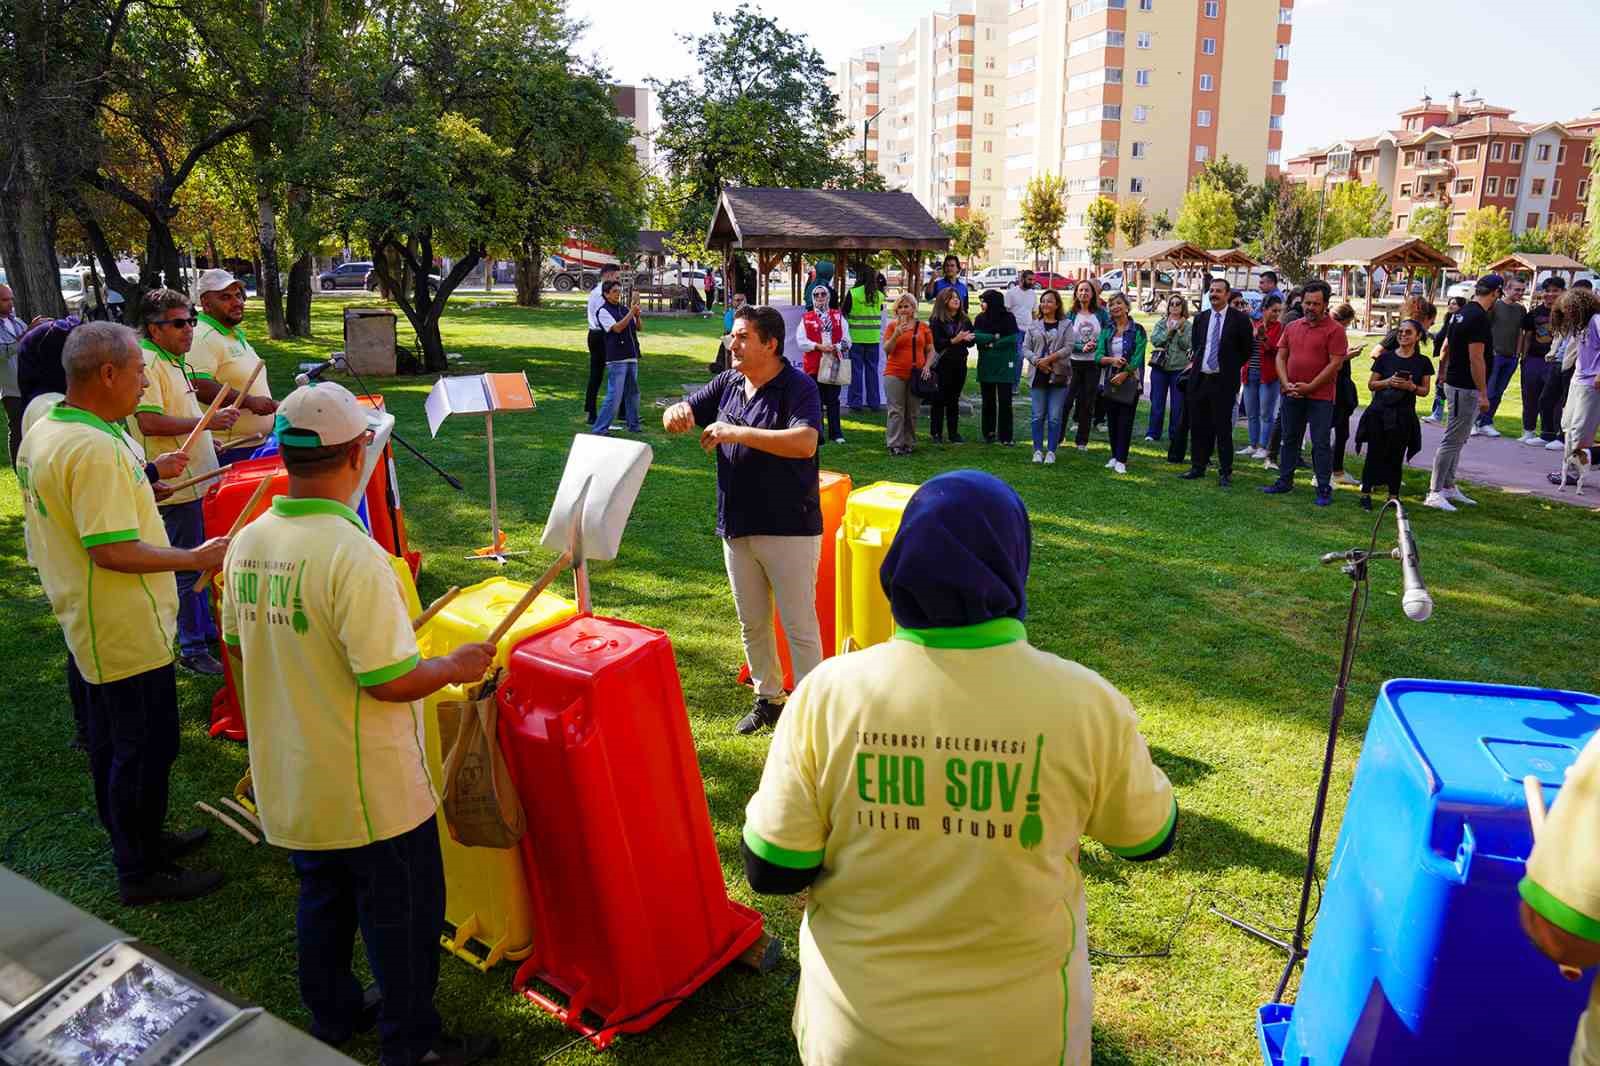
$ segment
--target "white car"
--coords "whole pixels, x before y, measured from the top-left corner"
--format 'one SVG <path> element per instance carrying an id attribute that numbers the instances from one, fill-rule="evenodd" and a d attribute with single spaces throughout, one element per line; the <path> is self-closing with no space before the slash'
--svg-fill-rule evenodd
<path id="1" fill-rule="evenodd" d="M 107 303 L 113 315 L 117 315 L 124 298 L 107 285 L 102 278 L 92 278 L 89 270 L 85 268 L 60 269 L 60 285 L 62 297 L 69 315 L 83 315 L 87 309 L 96 309 Z M 96 283 L 99 288 L 95 291 Z"/>
<path id="2" fill-rule="evenodd" d="M 1475 291 L 1475 279 L 1460 281 L 1448 287 L 1446 291 L 1446 299 L 1455 298 L 1469 300 L 1473 298 Z"/>
<path id="3" fill-rule="evenodd" d="M 1124 272 L 1120 267 L 1106 273 L 1098 279 L 1103 292 L 1108 293 L 1121 291 L 1124 283 Z M 1156 271 L 1157 287 L 1165 289 L 1172 289 L 1174 283 L 1172 275 L 1165 271 Z M 1147 268 L 1141 272 L 1141 288 L 1150 289 L 1150 273 Z"/>
<path id="4" fill-rule="evenodd" d="M 971 278 L 972 286 L 981 291 L 991 289 L 1004 289 L 1017 281 L 1020 275 L 1020 269 L 1013 266 L 991 266 L 977 273 Z"/>

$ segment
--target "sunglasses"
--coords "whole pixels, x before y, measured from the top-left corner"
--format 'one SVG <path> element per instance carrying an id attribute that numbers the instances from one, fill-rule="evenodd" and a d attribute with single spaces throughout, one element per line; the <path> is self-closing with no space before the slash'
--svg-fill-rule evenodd
<path id="1" fill-rule="evenodd" d="M 184 318 L 162 319 L 151 322 L 150 325 L 155 326 L 168 326 L 176 328 L 193 328 L 197 326 L 198 320 L 197 315 Z"/>

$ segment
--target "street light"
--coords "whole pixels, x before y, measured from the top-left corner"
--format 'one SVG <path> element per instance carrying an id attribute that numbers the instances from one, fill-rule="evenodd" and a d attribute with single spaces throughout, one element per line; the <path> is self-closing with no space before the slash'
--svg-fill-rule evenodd
<path id="1" fill-rule="evenodd" d="M 880 108 L 864 120 L 863 125 L 863 134 L 862 147 L 863 165 L 865 165 L 868 141 L 868 136 L 871 124 L 884 112 L 885 108 Z"/>

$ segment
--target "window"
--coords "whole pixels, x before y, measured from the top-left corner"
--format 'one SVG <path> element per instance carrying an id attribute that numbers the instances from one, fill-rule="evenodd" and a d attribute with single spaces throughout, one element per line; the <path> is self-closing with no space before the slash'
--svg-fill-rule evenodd
<path id="1" fill-rule="evenodd" d="M 1067 161 L 1076 161 L 1084 159 L 1101 157 L 1103 149 L 1103 142 L 1096 141 L 1069 145 L 1063 149 L 1063 158 Z M 1031 152 L 1026 158 L 1032 159 Z"/>
<path id="2" fill-rule="evenodd" d="M 1201 74 L 1199 77 L 1199 91 L 1206 92 L 1213 91 L 1214 82 L 1212 74 Z M 1140 84 L 1149 84 L 1147 81 Z"/>
<path id="3" fill-rule="evenodd" d="M 1374 156 L 1369 155 L 1361 157 L 1360 170 L 1363 172 L 1369 172 L 1372 168 Z M 1281 128 L 1281 119 L 1279 119 L 1279 125 L 1275 126 L 1269 126 L 1269 128 Z M 1272 118 L 1279 118 L 1277 115 Z"/>
<path id="4" fill-rule="evenodd" d="M 1400 230 L 1404 230 L 1406 227 L 1408 216 L 1403 214 L 1396 215 L 1395 224 L 1395 229 Z"/>
<path id="5" fill-rule="evenodd" d="M 1287 61 L 1289 58 L 1289 45 L 1281 43 L 1276 46 L 1275 53 L 1275 58 L 1279 61 Z"/>
<path id="6" fill-rule="evenodd" d="M 986 181 L 992 180 L 992 168 L 984 168 L 982 172 L 982 179 Z"/>
<path id="7" fill-rule="evenodd" d="M 1123 79 L 1123 68 L 1119 67 L 1109 67 L 1105 69 L 1105 82 L 1108 84 L 1121 84 Z"/>
<path id="8" fill-rule="evenodd" d="M 1219 0 L 1204 0 L 1203 11 L 1205 18 L 1215 19 L 1219 17 L 1219 12 L 1220 4 Z"/>
<path id="9" fill-rule="evenodd" d="M 1490 145 L 1490 152 L 1489 157 L 1490 161 L 1495 162 L 1502 161 L 1504 152 L 1504 144 L 1501 142 L 1495 142 Z"/>
<path id="10" fill-rule="evenodd" d="M 996 63 L 994 57 L 990 56 L 985 58 L 984 65 L 984 69 L 987 71 L 993 71 L 996 67 Z"/>
<path id="11" fill-rule="evenodd" d="M 1545 194 L 1545 179 L 1532 179 L 1530 185 L 1530 195 L 1534 197 L 1543 197 Z"/>
<path id="12" fill-rule="evenodd" d="M 1008 65 L 1008 76 L 1013 77 L 1031 72 L 1036 68 L 1036 58 L 1031 56 Z"/>
<path id="13" fill-rule="evenodd" d="M 1212 111 L 1209 109 L 1199 109 L 1196 113 L 1196 124 L 1200 127 L 1210 127 L 1212 124 Z"/>
<path id="14" fill-rule="evenodd" d="M 1551 195 L 1552 199 L 1560 198 L 1561 193 L 1562 179 L 1556 178 L 1552 180 L 1551 191 Z"/>
<path id="15" fill-rule="evenodd" d="M 1581 224 L 1584 220 L 1584 211 L 1573 212 L 1571 216 L 1571 222 Z"/>
<path id="16" fill-rule="evenodd" d="M 1401 183 L 1399 187 L 1399 196 L 1403 198 L 1409 198 L 1412 194 L 1412 189 L 1413 187 L 1411 183 Z"/>
<path id="17" fill-rule="evenodd" d="M 1536 146 L 1536 161 L 1541 162 L 1549 162 L 1551 154 L 1551 145 L 1547 144 L 1541 144 Z"/>
<path id="18" fill-rule="evenodd" d="M 1125 47 L 1125 35 L 1124 31 L 1118 30 L 1107 30 L 1105 36 L 1105 46 L 1109 48 L 1120 48 Z"/>
<path id="19" fill-rule="evenodd" d="M 1074 92 L 1102 85 L 1107 81 L 1108 69 L 1102 68 L 1070 76 L 1067 83 L 1067 92 Z M 1118 79 L 1120 82 L 1120 68 L 1118 68 Z"/>
<path id="20" fill-rule="evenodd" d="M 1109 121 L 1119 121 L 1121 118 L 1121 104 L 1114 105 L 1102 105 L 1102 119 Z"/>
<path id="21" fill-rule="evenodd" d="M 1293 9 L 1289 7 L 1279 7 L 1278 23 L 1286 25 L 1292 23 Z"/>
<path id="22" fill-rule="evenodd" d="M 994 121 L 994 117 L 993 113 L 987 112 L 983 116 L 983 124 L 986 126 L 992 126 Z M 987 93 L 984 95 L 992 95 L 992 93 Z"/>
<path id="23" fill-rule="evenodd" d="M 1073 57 L 1086 54 L 1091 51 L 1099 50 L 1109 44 L 1109 31 L 1100 31 L 1073 40 L 1069 45 L 1068 56 Z"/>
<path id="24" fill-rule="evenodd" d="M 1510 149 L 1510 162 L 1520 162 L 1523 157 L 1523 145 L 1520 143 L 1512 143 Z"/>
<path id="25" fill-rule="evenodd" d="M 1594 148 L 1591 146 L 1586 148 L 1583 157 L 1583 165 L 1587 167 L 1592 165 L 1594 154 Z"/>
<path id="26" fill-rule="evenodd" d="M 1135 123 L 1145 123 L 1148 119 L 1150 108 L 1144 105 L 1134 105 L 1132 113 L 1132 121 Z"/>
<path id="27" fill-rule="evenodd" d="M 983 140 L 983 150 L 985 153 L 989 153 L 993 152 L 993 144 L 992 140 Z"/>
<path id="28" fill-rule="evenodd" d="M 1139 32 L 1136 36 L 1136 48 L 1143 50 L 1149 50 L 1152 46 L 1152 36 L 1150 32 Z"/>
<path id="29" fill-rule="evenodd" d="M 1464 179 L 1457 179 L 1454 183 L 1453 191 L 1455 195 L 1469 195 L 1475 190 L 1475 179 L 1469 178 Z"/>
<path id="30" fill-rule="evenodd" d="M 1206 37 L 1202 39 L 1202 53 L 1209 56 L 1216 54 L 1217 48 L 1216 38 L 1210 37 Z"/>
<path id="31" fill-rule="evenodd" d="M 1148 142 L 1138 141 L 1134 141 L 1131 145 L 1131 157 L 1134 159 L 1143 159 L 1148 157 Z"/>
<path id="32" fill-rule="evenodd" d="M 1153 6 L 1154 0 L 1139 0 L 1138 10 L 1145 12 L 1149 12 L 1153 11 Z"/>
<path id="33" fill-rule="evenodd" d="M 1456 155 L 1457 160 L 1462 162 L 1476 160 L 1478 157 L 1478 145 L 1463 145 L 1458 148 Z"/>
<path id="34" fill-rule="evenodd" d="M 1509 177 L 1504 180 L 1503 192 L 1505 196 L 1510 197 L 1516 196 L 1518 191 L 1519 179 L 1513 177 Z"/>
<path id="35" fill-rule="evenodd" d="M 1281 158 L 1281 150 L 1277 149 L 1269 149 L 1267 153 L 1267 164 L 1273 166 L 1279 165 Z"/>
<path id="36" fill-rule="evenodd" d="M 1577 186 L 1577 194 L 1580 200 L 1585 199 L 1588 197 L 1589 179 L 1580 179 Z"/>
<path id="37" fill-rule="evenodd" d="M 1557 154 L 1556 161 L 1558 165 L 1566 163 L 1567 146 L 1563 143 L 1557 149 Z"/>
<path id="38" fill-rule="evenodd" d="M 1451 216 L 1451 221 L 1450 225 L 1452 230 L 1456 229 L 1464 223 L 1465 212 L 1454 212 Z"/>
<path id="39" fill-rule="evenodd" d="M 1131 177 L 1129 180 L 1129 192 L 1137 194 L 1145 192 L 1145 182 L 1143 177 Z"/>
<path id="40" fill-rule="evenodd" d="M 980 206 L 987 208 L 991 206 L 992 199 L 990 195 L 983 195 L 980 199 Z"/>
<path id="41" fill-rule="evenodd" d="M 1416 154 L 1415 150 L 1405 150 L 1403 160 L 1403 165 L 1407 167 L 1411 167 L 1415 165 L 1416 159 Z"/>
<path id="42" fill-rule="evenodd" d="M 1008 155 L 1005 160 L 1005 164 L 1008 169 L 1014 169 L 1031 166 L 1033 158 L 1033 152 L 1029 151 Z"/>
<path id="43" fill-rule="evenodd" d="M 1147 68 L 1141 68 L 1136 70 L 1135 85 L 1142 87 L 1150 86 L 1151 70 Z"/>
<path id="44" fill-rule="evenodd" d="M 1013 94 L 1007 98 L 1007 104 L 1011 107 L 1030 105 L 1036 101 L 1037 94 L 1035 89 L 1031 88 L 1020 93 Z"/>
<path id="45" fill-rule="evenodd" d="M 1283 117 L 1280 115 L 1269 115 L 1269 130 L 1281 130 L 1283 127 Z"/>
<path id="46" fill-rule="evenodd" d="M 1285 95 L 1286 83 L 1280 80 L 1276 80 L 1272 82 L 1272 89 L 1271 94 L 1275 96 Z"/>
<path id="47" fill-rule="evenodd" d="M 1011 32 L 1008 36 L 1008 45 L 1013 46 L 1036 39 L 1040 32 L 1040 24 L 1036 22 L 1031 25 Z"/>
<path id="48" fill-rule="evenodd" d="M 1534 230 L 1539 228 L 1540 220 L 1540 214 L 1536 212 L 1529 212 L 1526 218 L 1526 228 L 1529 230 Z"/>
<path id="49" fill-rule="evenodd" d="M 1499 195 L 1500 179 L 1497 177 L 1488 177 L 1486 180 L 1486 185 L 1485 189 L 1486 195 L 1491 197 Z"/>
<path id="50" fill-rule="evenodd" d="M 983 87 L 983 96 L 986 98 L 992 98 L 994 95 L 994 85 L 991 83 L 986 83 Z"/>
<path id="51" fill-rule="evenodd" d="M 1206 162 L 1209 157 L 1209 147 L 1205 145 L 1199 145 L 1195 147 L 1194 157 L 1196 162 Z"/>

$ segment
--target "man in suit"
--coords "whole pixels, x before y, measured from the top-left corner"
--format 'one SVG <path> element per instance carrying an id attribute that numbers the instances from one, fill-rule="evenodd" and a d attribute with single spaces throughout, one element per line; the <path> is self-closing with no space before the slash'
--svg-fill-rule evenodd
<path id="1" fill-rule="evenodd" d="M 1197 315 L 1192 328 L 1193 363 L 1185 405 L 1189 418 L 1192 446 L 1191 468 L 1179 477 L 1190 480 L 1203 478 L 1214 450 L 1219 458 L 1219 487 L 1230 487 L 1234 452 L 1232 445 L 1232 411 L 1242 369 L 1252 351 L 1253 335 L 1249 315 L 1228 307 L 1232 289 L 1223 278 L 1211 278 L 1208 289 L 1210 309 Z"/>

